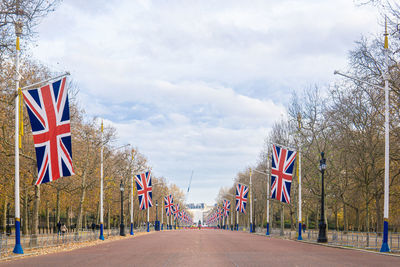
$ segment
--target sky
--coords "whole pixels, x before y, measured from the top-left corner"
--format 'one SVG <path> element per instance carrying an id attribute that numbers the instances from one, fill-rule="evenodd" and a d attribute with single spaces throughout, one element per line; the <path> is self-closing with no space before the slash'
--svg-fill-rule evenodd
<path id="1" fill-rule="evenodd" d="M 187 203 L 202 203 L 213 204 L 221 187 L 232 186 L 237 173 L 258 162 L 265 138 L 275 121 L 286 118 L 286 107 L 293 92 L 301 92 L 314 85 L 325 87 L 334 81 L 333 70 L 346 70 L 349 50 L 355 48 L 355 42 L 363 36 L 381 33 L 380 17 L 376 9 L 370 6 L 358 6 L 351 0 L 263 0 L 240 1 L 230 0 L 153 0 L 65 0 L 37 26 L 37 39 L 31 47 L 32 56 L 56 72 L 69 71 L 73 81 L 79 88 L 78 101 L 89 117 L 102 117 L 105 124 L 116 128 L 119 144 L 130 143 L 146 156 L 156 177 L 162 176 L 186 192 L 192 171 L 193 179 L 187 199 Z"/>

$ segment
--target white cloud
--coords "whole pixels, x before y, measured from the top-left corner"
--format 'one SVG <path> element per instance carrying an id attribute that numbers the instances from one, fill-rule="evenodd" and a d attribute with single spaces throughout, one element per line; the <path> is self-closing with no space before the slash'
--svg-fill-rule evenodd
<path id="1" fill-rule="evenodd" d="M 165 176 L 181 186 L 186 188 L 191 170 L 195 168 L 195 177 L 207 182 L 208 190 L 196 192 L 196 186 L 192 187 L 192 201 L 212 202 L 220 187 L 229 185 L 236 172 L 255 162 L 267 132 L 275 119 L 286 115 L 285 106 L 288 102 L 290 91 L 302 89 L 316 83 L 329 83 L 334 69 L 345 68 L 348 51 L 361 34 L 375 33 L 377 29 L 377 11 L 369 7 L 355 7 L 352 1 L 345 0 L 331 1 L 310 0 L 254 1 L 227 0 L 201 1 L 124 0 L 114 1 L 83 1 L 72 0 L 63 2 L 54 13 L 44 20 L 38 30 L 40 35 L 37 46 L 33 48 L 34 55 L 58 71 L 62 69 L 69 70 L 81 91 L 78 97 L 90 116 L 98 115 L 104 117 L 117 128 L 122 143 L 131 143 L 137 145 L 153 164 L 156 174 Z"/>

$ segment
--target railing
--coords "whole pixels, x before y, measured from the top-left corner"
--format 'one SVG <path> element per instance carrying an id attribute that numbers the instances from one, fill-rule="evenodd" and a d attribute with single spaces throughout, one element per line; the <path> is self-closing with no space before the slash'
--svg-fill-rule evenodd
<path id="1" fill-rule="evenodd" d="M 378 251 L 380 250 L 382 242 L 382 232 L 362 232 L 348 231 L 346 232 L 342 231 L 328 230 L 327 235 L 328 240 L 328 244 L 341 246 L 358 248 L 367 249 Z M 392 252 L 400 253 L 400 233 L 396 232 L 389 232 L 388 241 L 389 246 Z M 318 230 L 307 230 L 302 232 L 302 239 L 306 241 L 313 242 L 317 242 L 318 236 Z M 292 239 L 297 240 L 298 234 L 297 230 L 291 230 L 285 229 L 283 234 L 284 238 Z M 270 236 L 282 236 L 280 228 L 274 228 L 270 230 Z M 261 228 L 257 226 L 256 231 L 258 233 L 266 233 L 266 229 Z"/>
<path id="2" fill-rule="evenodd" d="M 67 233 L 53 234 L 24 235 L 21 236 L 21 245 L 25 252 L 32 249 L 36 249 L 59 246 L 67 244 L 98 240 L 99 238 L 99 230 L 82 230 L 80 231 Z M 15 236 L 13 235 L 0 234 L 0 258 L 4 257 L 11 254 L 12 256 L 12 251 L 15 245 Z M 104 230 L 104 237 L 118 236 L 120 233 L 120 228 L 113 228 L 109 230 L 107 229 Z M 134 232 L 141 232 L 146 230 L 145 228 L 141 227 L 134 230 Z M 129 236 L 129 232 L 125 227 L 125 234 Z"/>

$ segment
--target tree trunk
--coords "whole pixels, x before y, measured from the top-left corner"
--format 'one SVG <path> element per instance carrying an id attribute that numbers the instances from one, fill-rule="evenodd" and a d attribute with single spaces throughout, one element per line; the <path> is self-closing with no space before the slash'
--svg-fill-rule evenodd
<path id="1" fill-rule="evenodd" d="M 89 155 L 87 155 L 85 164 L 85 168 L 83 172 L 81 186 L 81 194 L 79 204 L 77 222 L 77 230 L 80 229 L 78 230 L 82 229 L 83 210 L 84 200 L 85 200 L 86 188 L 86 182 L 87 170 L 89 166 Z"/>
<path id="2" fill-rule="evenodd" d="M 101 223 L 99 222 L 100 218 L 100 201 L 99 201 L 97 206 L 96 213 L 96 219 L 95 217 L 96 224 L 97 224 Z"/>
<path id="3" fill-rule="evenodd" d="M 281 223 L 280 234 L 282 237 L 284 234 L 284 207 L 285 206 L 281 205 L 281 212 L 280 219 Z"/>
<path id="4" fill-rule="evenodd" d="M 294 213 L 295 213 L 292 208 L 290 208 L 290 212 L 291 224 L 291 230 L 295 230 L 296 228 L 296 226 L 294 220 Z"/>
<path id="5" fill-rule="evenodd" d="M 69 230 L 70 228 L 70 209 L 69 205 L 66 209 L 66 226 Z"/>
<path id="6" fill-rule="evenodd" d="M 37 244 L 37 236 L 39 233 L 39 218 L 40 198 L 40 185 L 35 185 L 35 190 L 33 211 L 32 222 L 32 227 L 31 231 L 32 235 L 31 239 L 32 238 L 31 242 L 35 245 Z"/>
<path id="7" fill-rule="evenodd" d="M 369 204 L 367 200 L 366 203 L 366 224 L 367 240 L 367 247 L 369 247 Z"/>
<path id="8" fill-rule="evenodd" d="M 359 217 L 360 211 L 359 213 L 359 208 L 355 208 L 356 212 L 356 221 L 357 231 L 360 231 L 360 222 Z"/>
<path id="9" fill-rule="evenodd" d="M 49 213 L 48 200 L 46 203 L 46 225 L 47 233 L 49 233 L 50 227 L 50 218 Z"/>
<path id="10" fill-rule="evenodd" d="M 343 217 L 344 231 L 346 234 L 348 231 L 348 221 L 347 214 L 346 205 L 347 204 L 343 203 L 343 215 L 344 213 Z"/>
<path id="11" fill-rule="evenodd" d="M 306 217 L 306 227 L 308 230 L 309 226 L 309 217 L 307 212 Z"/>
<path id="12" fill-rule="evenodd" d="M 83 207 L 85 198 L 86 190 L 85 181 L 85 177 L 83 177 L 81 192 L 81 194 L 78 211 L 77 224 L 77 229 L 82 229 L 83 223 L 82 224 L 83 214 Z"/>
<path id="13" fill-rule="evenodd" d="M 57 220 L 55 221 L 60 222 L 60 191 L 57 187 L 56 202 L 56 216 Z"/>
<path id="14" fill-rule="evenodd" d="M 375 204 L 376 214 L 376 232 L 383 232 L 382 225 L 383 218 L 382 213 L 382 208 L 380 206 L 380 198 L 377 193 L 375 196 L 375 200 L 376 206 Z"/>
<path id="15" fill-rule="evenodd" d="M 108 205 L 108 211 L 107 218 L 108 222 L 107 225 L 108 231 L 108 235 L 110 235 L 110 205 Z"/>
<path id="16" fill-rule="evenodd" d="M 23 222 L 22 233 L 25 235 L 29 234 L 28 233 L 28 226 L 29 222 L 28 215 L 28 197 L 27 188 L 28 187 L 24 186 L 24 197 L 23 202 L 24 200 L 23 209 Z"/>
<path id="17" fill-rule="evenodd" d="M 3 209 L 3 233 L 6 233 L 7 219 L 7 208 L 8 198 L 6 195 L 5 197 Z"/>
<path id="18" fill-rule="evenodd" d="M 335 229 L 337 232 L 338 228 L 338 211 L 337 202 L 335 205 L 334 217 L 335 215 Z"/>

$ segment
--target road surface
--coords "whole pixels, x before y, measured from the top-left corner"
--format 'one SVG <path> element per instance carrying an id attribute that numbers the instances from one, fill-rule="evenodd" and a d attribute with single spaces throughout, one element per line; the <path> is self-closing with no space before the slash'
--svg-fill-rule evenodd
<path id="1" fill-rule="evenodd" d="M 100 245 L 82 248 L 71 251 L 24 258 L 0 263 L 0 266 L 90 266 L 219 266 L 400 266 L 400 257 L 389 256 L 353 250 L 334 248 L 268 237 L 241 232 L 222 230 L 203 230 L 174 230 L 158 232 L 106 243 Z"/>

